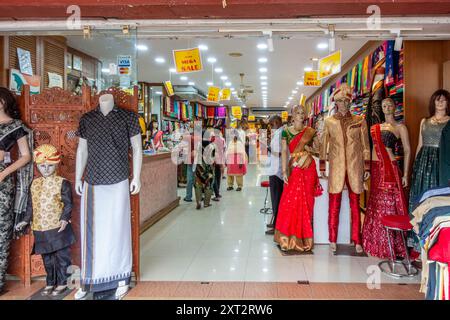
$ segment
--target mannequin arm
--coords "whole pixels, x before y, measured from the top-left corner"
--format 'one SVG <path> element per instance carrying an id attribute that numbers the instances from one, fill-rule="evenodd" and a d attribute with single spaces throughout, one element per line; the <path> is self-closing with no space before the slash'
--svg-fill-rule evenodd
<path id="1" fill-rule="evenodd" d="M 404 155 L 403 175 L 402 182 L 402 183 L 405 188 L 408 184 L 408 180 L 409 170 L 411 155 L 411 150 L 408 132 L 406 126 L 402 125 L 401 127 L 400 125 L 400 136 L 403 147 Z"/>
<path id="2" fill-rule="evenodd" d="M 14 162 L 10 165 L 0 172 L 0 182 L 1 182 L 8 176 L 24 166 L 30 161 L 32 157 L 31 156 L 28 144 L 27 139 L 26 137 L 22 137 L 17 141 L 20 155 L 18 160 Z"/>
<path id="3" fill-rule="evenodd" d="M 142 146 L 141 139 L 140 135 L 136 135 L 130 138 L 130 139 L 133 151 L 133 177 L 132 181 L 130 185 L 130 191 L 132 195 L 139 193 L 141 186 L 140 177 L 142 166 L 142 158 L 143 160 L 142 151 Z"/>
<path id="4" fill-rule="evenodd" d="M 320 162 L 319 160 L 320 168 L 320 173 L 321 171 L 323 177 L 325 177 L 326 165 L 327 156 L 328 150 L 329 136 L 329 132 L 327 122 L 325 121 L 324 123 L 322 139 L 322 143 L 321 143 L 319 156 Z"/>
<path id="5" fill-rule="evenodd" d="M 423 125 L 425 121 L 425 119 L 422 119 L 421 123 L 420 124 L 419 138 L 415 156 L 417 157 L 417 156 L 419 152 L 422 147 L 423 143 L 422 136 L 422 131 Z"/>
<path id="6" fill-rule="evenodd" d="M 76 170 L 75 187 L 76 193 L 80 196 L 82 195 L 83 189 L 82 179 L 85 168 L 87 163 L 88 155 L 87 140 L 80 137 L 79 140 L 76 157 Z"/>
<path id="7" fill-rule="evenodd" d="M 282 172 L 284 183 L 288 184 L 287 167 L 287 160 L 288 162 L 287 155 L 287 141 L 283 137 L 282 142 L 281 160 L 282 162 Z"/>

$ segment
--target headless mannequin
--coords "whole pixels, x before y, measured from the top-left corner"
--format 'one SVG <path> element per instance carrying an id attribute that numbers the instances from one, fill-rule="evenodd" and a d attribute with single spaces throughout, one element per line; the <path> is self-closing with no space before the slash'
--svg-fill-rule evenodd
<path id="1" fill-rule="evenodd" d="M 141 134 L 129 138 L 132 146 L 133 162 L 133 177 L 130 186 L 130 191 L 131 195 L 135 195 L 139 193 L 141 186 L 140 176 L 142 165 L 142 147 Z M 75 186 L 76 192 L 80 197 L 83 192 L 83 184 L 82 179 L 86 166 L 88 158 L 87 140 L 80 138 L 77 150 L 76 161 L 76 181 Z M 105 117 L 114 109 L 114 99 L 112 94 L 102 94 L 99 99 L 100 110 Z M 118 287 L 115 294 L 117 299 L 121 299 L 125 295 L 129 288 L 128 285 Z M 75 299 L 83 299 L 88 293 L 80 288 L 75 295 Z"/>

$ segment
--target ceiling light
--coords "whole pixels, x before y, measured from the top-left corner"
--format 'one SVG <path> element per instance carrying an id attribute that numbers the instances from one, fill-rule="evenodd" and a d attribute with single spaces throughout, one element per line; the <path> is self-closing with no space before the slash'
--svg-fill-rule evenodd
<path id="1" fill-rule="evenodd" d="M 207 51 L 208 50 L 208 46 L 202 44 L 198 46 L 199 49 L 203 51 Z"/>
<path id="2" fill-rule="evenodd" d="M 290 97 L 289 96 L 288 100 L 292 100 L 294 98 Z"/>
<path id="3" fill-rule="evenodd" d="M 246 108 L 246 105 L 244 103 L 243 108 Z"/>
<path id="4" fill-rule="evenodd" d="M 267 68 L 261 68 L 258 70 L 262 73 L 266 73 L 267 72 Z"/>
<path id="5" fill-rule="evenodd" d="M 142 51 L 146 51 L 148 50 L 148 46 L 143 44 L 138 44 L 137 46 L 136 44 L 136 49 Z"/>
<path id="6" fill-rule="evenodd" d="M 169 72 L 174 73 L 176 72 L 176 69 L 175 68 L 171 68 L 170 67 Z"/>
<path id="7" fill-rule="evenodd" d="M 267 84 L 266 80 L 265 82 L 264 80 L 262 83 L 261 81 L 261 86 L 266 86 Z"/>
<path id="8" fill-rule="evenodd" d="M 233 84 L 230 82 L 226 82 L 225 85 L 229 87 Z"/>
<path id="9" fill-rule="evenodd" d="M 215 68 L 215 72 L 218 73 L 222 73 L 223 71 L 223 69 L 221 68 Z"/>
<path id="10" fill-rule="evenodd" d="M 318 61 L 319 59 L 320 58 L 314 57 L 310 59 L 313 61 Z"/>
<path id="11" fill-rule="evenodd" d="M 257 60 L 261 63 L 265 63 L 269 60 L 267 59 L 268 58 L 262 57 Z"/>
<path id="12" fill-rule="evenodd" d="M 223 80 L 227 80 L 228 78 L 228 77 L 224 75 L 224 76 L 219 77 Z"/>
<path id="13" fill-rule="evenodd" d="M 208 87 L 209 86 L 212 86 L 213 84 L 213 82 L 207 82 Z"/>
<path id="14" fill-rule="evenodd" d="M 184 81 L 188 80 L 188 77 L 186 76 L 182 76 L 181 75 L 180 80 Z"/>
<path id="15" fill-rule="evenodd" d="M 189 82 L 188 84 L 192 86 L 196 85 L 195 84 L 195 82 Z"/>
<path id="16" fill-rule="evenodd" d="M 162 95 L 162 92 L 160 91 L 155 92 L 156 95 Z"/>
<path id="17" fill-rule="evenodd" d="M 102 73 L 110 73 L 110 69 L 108 68 L 102 68 L 101 72 L 102 70 Z"/>
<path id="18" fill-rule="evenodd" d="M 319 43 L 317 46 L 318 49 L 324 49 L 328 48 L 328 43 L 324 42 L 323 43 Z"/>
<path id="19" fill-rule="evenodd" d="M 210 57 L 206 60 L 210 63 L 214 63 L 218 60 L 217 59 L 213 57 Z"/>
<path id="20" fill-rule="evenodd" d="M 156 59 L 155 57 L 155 62 L 161 64 L 165 62 L 165 59 L 162 57 L 157 57 Z"/>
<path id="21" fill-rule="evenodd" d="M 233 92 L 235 92 L 235 88 L 233 87 L 232 87 L 229 89 Z"/>
<path id="22" fill-rule="evenodd" d="M 301 86 L 304 84 L 302 83 L 304 82 L 300 81 L 296 83 L 298 84 L 297 85 Z"/>
<path id="23" fill-rule="evenodd" d="M 305 67 L 304 70 L 306 72 L 312 71 L 312 68 L 310 67 Z"/>
<path id="24" fill-rule="evenodd" d="M 263 80 L 267 80 L 267 76 L 260 76 L 260 79 Z"/>
<path id="25" fill-rule="evenodd" d="M 296 90 L 292 90 L 292 93 L 295 94 L 299 91 Z"/>
<path id="26" fill-rule="evenodd" d="M 267 49 L 268 47 L 269 46 L 265 43 L 261 43 L 257 45 L 257 48 L 261 50 Z"/>
<path id="27" fill-rule="evenodd" d="M 260 88 L 263 90 L 267 90 L 267 87 L 265 86 Z"/>

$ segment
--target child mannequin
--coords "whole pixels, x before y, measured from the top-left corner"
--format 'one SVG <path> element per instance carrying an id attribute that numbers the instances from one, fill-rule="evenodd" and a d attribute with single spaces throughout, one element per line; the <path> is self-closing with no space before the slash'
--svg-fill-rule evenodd
<path id="1" fill-rule="evenodd" d="M 46 280 L 47 285 L 44 289 L 41 294 L 45 296 L 51 295 L 56 297 L 67 289 L 67 269 L 71 264 L 70 246 L 75 243 L 75 237 L 70 223 L 72 207 L 72 195 L 70 182 L 56 174 L 56 170 L 60 160 L 60 155 L 55 147 L 45 143 L 34 150 L 34 160 L 38 169 L 42 176 L 33 180 L 31 187 L 31 195 L 28 199 L 28 204 L 26 213 L 23 221 L 17 224 L 16 229 L 21 230 L 31 223 L 31 227 L 34 237 L 34 245 L 32 254 L 41 254 L 47 275 Z"/>

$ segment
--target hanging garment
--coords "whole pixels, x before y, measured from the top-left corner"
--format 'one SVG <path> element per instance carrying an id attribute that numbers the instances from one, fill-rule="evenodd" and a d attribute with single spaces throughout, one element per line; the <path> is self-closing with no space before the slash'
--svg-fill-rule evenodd
<path id="1" fill-rule="evenodd" d="M 440 152 L 439 157 L 439 184 L 442 186 L 450 186 L 450 120 L 443 129 L 440 140 L 439 148 Z"/>

